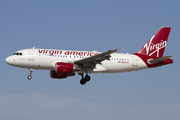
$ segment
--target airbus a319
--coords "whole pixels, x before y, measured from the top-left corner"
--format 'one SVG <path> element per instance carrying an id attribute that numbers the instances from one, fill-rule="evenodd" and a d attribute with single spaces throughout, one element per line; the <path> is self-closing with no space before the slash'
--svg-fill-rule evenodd
<path id="1" fill-rule="evenodd" d="M 30 73 L 28 77 L 29 81 L 32 77 L 32 73 L 33 69 L 50 70 L 50 74 L 51 78 L 60 79 L 66 78 L 71 76 L 75 76 L 75 72 L 82 76 L 80 82 L 82 85 L 91 80 L 89 74 L 94 73 L 118 73 L 125 72 L 134 71 L 151 68 L 169 64 L 173 63 L 173 59 L 169 59 L 173 56 L 163 56 L 167 43 L 168 38 L 171 28 L 169 27 L 161 27 L 157 33 L 137 52 L 132 54 L 114 53 L 120 49 L 109 50 L 105 52 L 89 51 L 62 50 L 44 49 L 38 49 L 36 48 L 19 50 L 12 55 L 6 58 L 6 63 L 13 66 L 23 68 L 29 69 Z"/>

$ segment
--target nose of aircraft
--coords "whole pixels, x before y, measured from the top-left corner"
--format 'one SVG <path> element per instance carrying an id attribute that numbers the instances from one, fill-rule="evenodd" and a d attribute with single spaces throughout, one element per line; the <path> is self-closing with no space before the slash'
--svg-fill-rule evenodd
<path id="1" fill-rule="evenodd" d="M 7 57 L 5 60 L 6 63 L 8 64 L 12 64 L 13 61 L 12 61 L 11 57 Z"/>

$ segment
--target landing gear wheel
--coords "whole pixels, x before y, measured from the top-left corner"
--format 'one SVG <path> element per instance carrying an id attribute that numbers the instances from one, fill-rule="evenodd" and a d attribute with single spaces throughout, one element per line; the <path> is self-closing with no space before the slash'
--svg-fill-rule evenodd
<path id="1" fill-rule="evenodd" d="M 84 79 L 86 80 L 86 82 L 90 81 L 90 76 L 88 75 L 86 75 Z"/>
<path id="2" fill-rule="evenodd" d="M 84 78 L 83 73 L 79 73 L 77 74 L 81 75 L 82 79 L 80 81 L 81 86 L 82 85 L 86 84 L 86 82 L 90 81 L 91 78 L 90 77 L 86 72 L 86 76 Z"/>
<path id="3" fill-rule="evenodd" d="M 87 82 L 86 81 L 85 79 L 81 79 L 80 82 L 81 85 L 83 85 Z"/>
<path id="4" fill-rule="evenodd" d="M 29 69 L 30 75 L 27 77 L 30 81 L 32 78 L 32 76 L 31 75 L 33 71 L 33 69 Z"/>
<path id="5" fill-rule="evenodd" d="M 32 78 L 32 76 L 30 75 L 27 77 L 30 81 Z"/>

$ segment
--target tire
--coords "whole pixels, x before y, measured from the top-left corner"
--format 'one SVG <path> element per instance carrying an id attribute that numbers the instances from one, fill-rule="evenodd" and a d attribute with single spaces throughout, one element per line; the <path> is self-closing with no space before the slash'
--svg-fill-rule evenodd
<path id="1" fill-rule="evenodd" d="M 86 80 L 86 82 L 90 81 L 90 79 L 91 79 L 89 75 L 86 75 L 84 79 Z"/>
<path id="2" fill-rule="evenodd" d="M 87 82 L 86 81 L 85 79 L 81 79 L 80 82 L 81 85 L 83 85 Z"/>
<path id="3" fill-rule="evenodd" d="M 30 81 L 32 78 L 32 76 L 30 75 L 27 77 Z"/>

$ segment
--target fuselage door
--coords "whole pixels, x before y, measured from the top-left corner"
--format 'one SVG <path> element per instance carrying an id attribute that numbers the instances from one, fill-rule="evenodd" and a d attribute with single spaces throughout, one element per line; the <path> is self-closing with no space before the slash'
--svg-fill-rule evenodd
<path id="1" fill-rule="evenodd" d="M 132 66 L 136 66 L 137 68 L 138 64 L 138 57 L 136 56 L 132 56 Z"/>
<path id="2" fill-rule="evenodd" d="M 34 61 L 34 49 L 30 49 L 29 51 L 29 55 L 28 60 L 33 61 Z"/>

